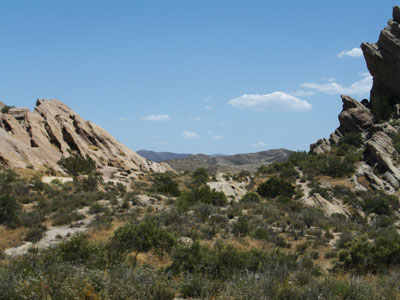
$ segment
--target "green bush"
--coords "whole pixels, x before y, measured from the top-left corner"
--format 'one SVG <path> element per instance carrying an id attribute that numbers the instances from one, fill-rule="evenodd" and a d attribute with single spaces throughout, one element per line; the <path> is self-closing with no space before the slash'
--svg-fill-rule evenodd
<path id="1" fill-rule="evenodd" d="M 393 108 L 388 98 L 381 97 L 378 97 L 371 99 L 371 111 L 375 118 L 377 122 L 382 122 L 387 120 L 391 118 L 393 114 Z"/>
<path id="2" fill-rule="evenodd" d="M 365 236 L 353 240 L 347 243 L 344 249 L 340 250 L 338 254 L 339 260 L 336 266 L 346 271 L 357 274 L 375 273 L 382 272 L 387 272 L 388 268 L 400 264 L 400 236 L 394 231 L 391 236 L 379 236 L 373 243 Z"/>
<path id="3" fill-rule="evenodd" d="M 362 203 L 362 207 L 365 212 L 368 213 L 374 213 L 380 215 L 391 215 L 393 211 L 393 209 L 398 209 L 399 207 L 399 202 L 397 197 L 392 195 L 388 195 L 382 192 L 375 196 L 368 196 L 364 199 L 364 203 Z"/>
<path id="4" fill-rule="evenodd" d="M 193 173 L 192 178 L 192 184 L 196 186 L 199 186 L 207 183 L 208 179 L 208 175 L 205 169 L 203 168 L 199 168 Z"/>
<path id="5" fill-rule="evenodd" d="M 18 214 L 20 210 L 20 206 L 19 205 L 13 197 L 7 194 L 5 195 L 0 196 L 0 224 L 5 224 L 8 226 L 12 227 L 18 224 L 19 222 L 19 216 Z"/>
<path id="6" fill-rule="evenodd" d="M 275 177 L 272 177 L 267 181 L 263 183 L 258 186 L 257 193 L 263 197 L 270 198 L 274 198 L 281 195 L 291 197 L 294 193 L 295 189 L 293 185 L 289 183 L 274 176 Z"/>
<path id="7" fill-rule="evenodd" d="M 201 185 L 203 186 L 196 187 L 189 191 L 184 193 L 177 199 L 176 204 L 177 208 L 181 210 L 185 210 L 194 205 L 198 203 L 204 203 L 213 205 L 218 206 L 222 206 L 227 203 L 227 199 L 224 193 L 213 190 L 212 191 L 208 185 Z"/>
<path id="8" fill-rule="evenodd" d="M 128 224 L 118 228 L 114 233 L 111 244 L 118 252 L 128 252 L 133 250 L 138 253 L 141 252 L 147 252 L 153 249 L 160 253 L 169 252 L 175 244 L 175 239 L 173 235 L 160 227 L 152 220 L 147 219 L 139 224 Z"/>
<path id="9" fill-rule="evenodd" d="M 340 138 L 338 144 L 339 146 L 344 144 L 351 145 L 357 148 L 360 147 L 360 146 L 362 142 L 362 138 L 360 133 L 348 133 L 346 134 Z"/>
<path id="10" fill-rule="evenodd" d="M 90 174 L 96 170 L 96 165 L 95 161 L 88 156 L 84 157 L 81 155 L 77 153 L 73 153 L 68 157 L 63 157 L 57 162 L 60 166 L 64 168 L 64 170 L 73 176 L 76 176 L 84 174 Z"/>
<path id="11" fill-rule="evenodd" d="M 257 193 L 253 192 L 248 192 L 241 198 L 241 202 L 248 203 L 260 203 L 261 201 L 260 197 Z"/>
<path id="12" fill-rule="evenodd" d="M 178 196 L 180 195 L 180 191 L 178 185 L 178 183 L 171 178 L 168 174 L 157 174 L 154 179 L 153 186 L 157 192 L 162 193 L 173 196 Z"/>

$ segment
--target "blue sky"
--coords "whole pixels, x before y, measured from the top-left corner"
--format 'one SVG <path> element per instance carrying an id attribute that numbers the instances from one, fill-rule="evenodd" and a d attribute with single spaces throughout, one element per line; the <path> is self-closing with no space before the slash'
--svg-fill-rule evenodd
<path id="1" fill-rule="evenodd" d="M 144 149 L 185 153 L 243 153 L 283 147 L 294 150 L 308 150 L 309 144 L 329 135 L 338 125 L 337 116 L 341 109 L 340 93 L 348 94 L 358 99 L 368 98 L 371 82 L 365 62 L 358 49 L 361 42 L 376 42 L 380 31 L 391 17 L 392 7 L 400 2 L 391 0 L 284 1 L 186 0 L 138 1 L 44 0 L 0 0 L 0 99 L 6 104 L 33 108 L 36 98 L 60 99 L 86 119 L 97 123 L 134 150 Z"/>

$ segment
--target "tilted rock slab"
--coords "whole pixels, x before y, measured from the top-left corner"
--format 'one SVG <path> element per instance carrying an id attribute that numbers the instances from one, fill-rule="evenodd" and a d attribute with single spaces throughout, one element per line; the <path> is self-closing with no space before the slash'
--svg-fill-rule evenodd
<path id="1" fill-rule="evenodd" d="M 145 159 L 118 141 L 100 126 L 85 120 L 65 104 L 57 100 L 51 100 L 39 99 L 33 112 L 26 109 L 10 109 L 10 113 L 0 115 L 0 165 L 12 168 L 25 168 L 29 165 L 40 168 L 49 167 L 60 170 L 57 162 L 62 156 L 69 157 L 69 151 L 74 151 L 92 158 L 100 170 L 107 167 L 116 167 L 132 172 L 146 172 L 150 171 L 159 172 L 174 171 L 171 167 L 164 163 L 159 164 Z"/>
<path id="2" fill-rule="evenodd" d="M 368 68 L 373 78 L 373 87 L 371 91 L 371 98 L 384 96 L 394 100 L 400 100 L 400 15 L 400 7 L 396 6 L 393 9 L 393 20 L 388 20 L 388 26 L 381 31 L 378 42 L 374 44 L 364 43 L 361 46 Z"/>

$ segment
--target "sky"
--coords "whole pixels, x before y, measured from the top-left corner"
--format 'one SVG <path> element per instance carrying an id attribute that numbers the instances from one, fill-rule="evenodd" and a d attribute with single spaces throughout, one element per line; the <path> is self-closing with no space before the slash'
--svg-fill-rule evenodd
<path id="1" fill-rule="evenodd" d="M 229 154 L 255 152 L 269 149 L 284 148 L 295 150 L 308 150 L 310 144 L 332 133 L 338 125 L 338 116 L 342 106 L 340 94 L 347 94 L 359 100 L 368 98 L 372 81 L 359 47 L 362 42 L 374 43 L 392 15 L 392 6 L 400 3 L 392 0 L 339 0 L 333 1 L 313 0 L 293 1 L 223 0 L 148 0 L 142 1 L 102 0 L 0 0 L 0 100 L 9 105 L 33 108 L 37 98 L 60 99 L 84 118 L 101 126 L 122 142 L 134 150 L 142 149 L 183 153 Z"/>

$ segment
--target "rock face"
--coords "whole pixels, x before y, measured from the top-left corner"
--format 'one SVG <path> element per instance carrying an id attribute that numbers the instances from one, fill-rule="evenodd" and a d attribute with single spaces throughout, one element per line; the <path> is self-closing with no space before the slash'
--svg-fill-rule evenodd
<path id="1" fill-rule="evenodd" d="M 364 56 L 366 60 L 368 69 L 373 77 L 373 87 L 371 91 L 371 98 L 387 97 L 393 101 L 400 98 L 400 34 L 400 8 L 396 5 L 393 9 L 393 19 L 388 21 L 388 26 L 381 31 L 378 42 L 374 44 L 364 43 L 361 46 Z"/>
<path id="2" fill-rule="evenodd" d="M 363 100 L 361 103 L 347 96 L 342 96 L 343 108 L 339 116 L 340 125 L 331 135 L 329 140 L 325 139 L 320 140 L 310 146 L 310 152 L 317 154 L 329 152 L 334 145 L 338 143 L 341 137 L 350 133 L 361 133 L 362 141 L 360 150 L 363 154 L 363 159 L 357 167 L 357 171 L 352 178 L 355 188 L 364 189 L 357 183 L 361 177 L 366 178 L 373 189 L 386 191 L 392 193 L 400 188 L 400 154 L 396 150 L 393 144 L 392 135 L 400 133 L 400 105 L 395 103 L 400 103 L 400 7 L 396 6 L 393 9 L 393 20 L 389 20 L 388 25 L 381 33 L 378 42 L 374 44 L 363 43 L 361 47 L 369 70 L 373 78 L 373 86 L 371 92 L 371 101 L 379 101 L 384 97 L 392 103 L 394 113 L 392 122 L 377 123 L 369 108 L 370 104 L 369 100 Z"/>
<path id="3" fill-rule="evenodd" d="M 100 170 L 110 167 L 116 167 L 131 172 L 143 172 L 152 171 L 159 172 L 174 171 L 166 164 L 158 164 L 143 158 L 127 147 L 119 142 L 106 131 L 94 123 L 85 120 L 65 104 L 57 100 L 38 99 L 36 106 L 33 112 L 23 108 L 11 108 L 8 113 L 0 114 L 0 165 L 13 168 L 25 168 L 29 165 L 39 168 L 48 167 L 60 170 L 57 161 L 63 156 L 69 156 L 71 151 L 78 152 L 82 155 L 88 155 L 94 160 Z"/>

